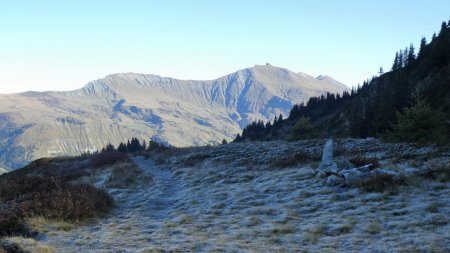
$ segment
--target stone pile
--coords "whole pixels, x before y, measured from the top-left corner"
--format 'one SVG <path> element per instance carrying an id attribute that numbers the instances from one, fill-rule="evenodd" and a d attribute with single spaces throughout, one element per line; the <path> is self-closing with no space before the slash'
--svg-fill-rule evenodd
<path id="1" fill-rule="evenodd" d="M 316 171 L 316 179 L 325 181 L 325 185 L 330 186 L 351 186 L 349 187 L 361 186 L 376 177 L 385 178 L 389 178 L 395 181 L 400 180 L 400 176 L 399 172 L 377 168 L 375 168 L 371 163 L 360 167 L 353 168 L 344 166 L 342 167 L 338 166 L 333 160 L 333 140 L 330 139 L 326 141 L 323 151 L 322 161 Z M 351 164 L 347 161 L 341 163 L 346 165 Z"/>

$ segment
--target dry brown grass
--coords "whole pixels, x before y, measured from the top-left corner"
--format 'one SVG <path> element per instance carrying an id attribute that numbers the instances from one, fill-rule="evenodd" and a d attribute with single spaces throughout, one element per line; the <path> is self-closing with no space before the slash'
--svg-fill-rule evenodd
<path id="1" fill-rule="evenodd" d="M 360 167 L 366 165 L 371 164 L 376 168 L 380 166 L 378 159 L 374 158 L 371 158 L 360 155 L 358 155 L 349 159 L 350 162 L 357 167 Z"/>
<path id="2" fill-rule="evenodd" d="M 317 225 L 313 225 L 312 227 L 305 231 L 304 238 L 307 242 L 314 244 L 316 244 L 319 240 L 321 238 L 326 235 L 327 231 L 327 229 L 325 225 L 323 224 L 315 224 Z"/>
<path id="3" fill-rule="evenodd" d="M 311 162 L 315 162 L 320 160 L 320 157 L 316 154 L 309 154 L 304 152 L 300 152 L 296 154 L 291 156 L 285 157 L 279 157 L 275 158 L 271 164 L 273 168 L 274 167 L 284 168 L 297 166 L 297 165 Z"/>
<path id="4" fill-rule="evenodd" d="M 34 240 L 34 239 L 29 238 L 15 237 L 11 237 L 3 239 L 0 242 L 0 252 L 5 252 L 10 253 L 8 252 L 27 253 L 52 253 L 56 252 L 53 248 L 49 246 Z"/>
<path id="5" fill-rule="evenodd" d="M 381 226 L 377 220 L 373 220 L 371 221 L 365 225 L 365 231 L 370 234 L 376 234 L 380 233 L 382 229 Z"/>

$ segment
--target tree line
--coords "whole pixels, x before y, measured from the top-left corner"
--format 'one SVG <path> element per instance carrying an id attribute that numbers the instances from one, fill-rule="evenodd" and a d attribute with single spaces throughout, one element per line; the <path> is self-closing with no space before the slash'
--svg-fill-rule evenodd
<path id="1" fill-rule="evenodd" d="M 104 148 L 103 147 L 100 153 L 117 151 L 123 153 L 135 153 L 141 151 L 149 151 L 153 150 L 157 148 L 163 147 L 164 146 L 160 144 L 155 141 L 151 140 L 150 139 L 147 143 L 145 140 L 139 141 L 139 139 L 134 137 L 132 139 L 127 141 L 126 143 L 122 142 L 119 144 L 117 148 L 109 142 Z"/>
<path id="2" fill-rule="evenodd" d="M 402 141 L 413 141 L 418 139 L 441 143 L 449 140 L 450 82 L 450 21 L 442 23 L 439 35 L 434 34 L 429 44 L 424 36 L 422 37 L 417 55 L 413 44 L 406 48 L 396 52 L 391 70 L 385 73 L 381 67 L 377 75 L 365 81 L 349 92 L 344 92 L 340 94 L 325 94 L 318 97 L 311 97 L 306 104 L 302 103 L 292 107 L 288 118 L 279 120 L 279 116 L 273 123 L 260 121 L 253 122 L 243 130 L 242 134 L 236 135 L 235 142 L 258 140 L 286 139 L 291 140 L 310 138 L 341 137 L 350 137 L 363 138 L 371 136 L 377 137 L 396 136 L 395 140 Z M 414 135 L 411 131 L 422 133 L 420 138 Z M 414 126 L 407 130 L 408 124 Z M 434 129 L 440 129 L 438 134 Z M 420 127 L 424 129 L 410 129 Z M 425 122 L 434 124 L 422 124 Z M 408 115 L 409 119 L 403 116 Z M 403 123 L 403 127 L 398 126 Z"/>

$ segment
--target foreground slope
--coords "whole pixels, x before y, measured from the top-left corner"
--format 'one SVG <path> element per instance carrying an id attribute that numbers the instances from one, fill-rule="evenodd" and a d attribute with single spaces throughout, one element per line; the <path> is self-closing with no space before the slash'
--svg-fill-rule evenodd
<path id="1" fill-rule="evenodd" d="M 324 142 L 320 140 L 292 142 L 255 142 L 251 144 L 233 144 L 214 147 L 171 149 L 148 154 L 149 159 L 138 157 L 132 158 L 141 171 L 137 184 L 128 185 L 126 189 L 115 188 L 107 184 L 109 174 L 93 173 L 91 181 L 101 188 L 105 187 L 114 198 L 116 207 L 104 218 L 90 224 L 62 228 L 54 225 L 41 225 L 41 241 L 55 248 L 57 252 L 158 252 L 166 251 L 213 252 L 230 251 L 249 252 L 274 251 L 289 252 L 448 252 L 450 248 L 450 201 L 447 197 L 450 193 L 450 155 L 448 150 L 441 150 L 431 147 L 418 148 L 404 144 L 387 144 L 374 139 L 359 140 L 353 139 L 336 140 L 336 155 L 335 160 L 340 167 L 355 166 L 348 161 L 359 162 L 366 160 L 377 161 L 381 168 L 400 173 L 407 179 L 402 183 L 386 182 L 384 191 L 367 191 L 366 185 L 356 188 L 324 185 L 324 181 L 315 178 Z"/>
<path id="2" fill-rule="evenodd" d="M 110 142 L 115 145 L 124 140 L 136 137 L 147 140 L 151 138 L 177 146 L 201 145 L 213 141 L 229 140 L 247 124 L 257 119 L 268 120 L 280 114 L 286 115 L 294 103 L 305 101 L 310 97 L 329 92 L 335 93 L 347 90 L 346 86 L 330 78 L 314 78 L 308 75 L 269 65 L 257 65 L 252 68 L 245 69 L 212 81 L 188 81 L 151 75 L 128 73 L 111 75 L 87 84 L 83 89 L 67 92 L 30 92 L 0 96 L 0 166 L 7 168 L 16 168 L 36 158 L 56 155 L 77 154 L 102 148 L 106 143 Z"/>

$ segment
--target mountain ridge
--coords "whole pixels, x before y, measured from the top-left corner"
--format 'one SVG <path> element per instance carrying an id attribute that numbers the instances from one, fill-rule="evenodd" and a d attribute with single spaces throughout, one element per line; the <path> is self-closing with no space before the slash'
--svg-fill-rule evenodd
<path id="1" fill-rule="evenodd" d="M 0 114 L 4 119 L 0 133 L 0 166 L 8 169 L 23 166 L 28 161 L 47 156 L 72 155 L 99 150 L 108 143 L 115 145 L 132 137 L 148 140 L 149 138 L 176 146 L 197 146 L 224 139 L 230 140 L 245 126 L 255 120 L 270 120 L 281 114 L 285 117 L 294 104 L 305 101 L 311 96 L 324 94 L 328 92 L 339 93 L 347 89 L 334 80 L 323 81 L 282 68 L 269 65 L 255 65 L 254 67 L 240 70 L 213 80 L 182 80 L 150 74 L 118 73 L 95 80 L 76 90 L 68 91 L 26 92 L 13 94 L 1 95 Z"/>

